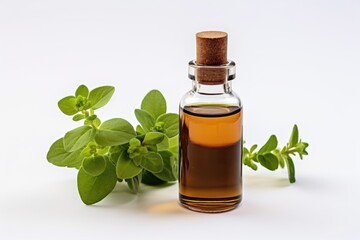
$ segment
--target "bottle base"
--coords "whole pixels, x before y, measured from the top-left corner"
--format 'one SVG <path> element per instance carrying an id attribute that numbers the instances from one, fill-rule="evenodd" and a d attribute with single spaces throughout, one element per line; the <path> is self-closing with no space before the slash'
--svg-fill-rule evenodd
<path id="1" fill-rule="evenodd" d="M 235 209 L 240 203 L 242 199 L 241 195 L 233 197 L 223 198 L 196 198 L 190 197 L 180 194 L 179 193 L 179 197 L 181 205 L 186 208 L 190 210 L 199 212 L 208 213 L 217 213 L 226 212 Z"/>

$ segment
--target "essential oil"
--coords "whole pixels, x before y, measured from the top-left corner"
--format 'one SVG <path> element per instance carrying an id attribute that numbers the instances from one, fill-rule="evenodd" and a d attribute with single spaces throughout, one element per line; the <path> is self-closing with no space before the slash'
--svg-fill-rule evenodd
<path id="1" fill-rule="evenodd" d="M 202 32 L 197 34 L 197 60 L 189 62 L 189 78 L 193 80 L 193 87 L 182 99 L 180 103 L 180 150 L 179 173 L 179 193 L 180 203 L 185 207 L 194 211 L 207 212 L 222 212 L 234 209 L 238 206 L 242 199 L 242 106 L 240 100 L 231 88 L 231 82 L 235 77 L 235 63 L 227 60 L 226 50 L 227 42 L 227 34 L 223 32 L 212 32 Z"/>

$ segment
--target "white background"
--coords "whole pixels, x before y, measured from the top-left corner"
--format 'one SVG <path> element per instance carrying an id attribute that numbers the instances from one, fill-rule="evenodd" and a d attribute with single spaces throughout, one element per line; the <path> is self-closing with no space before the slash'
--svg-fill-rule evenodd
<path id="1" fill-rule="evenodd" d="M 360 116 L 359 112 L 360 18 L 360 1 L 311 1 L 138 1 L 69 1 L 13 1 L 0 0 L 0 196 L 0 239 L 261 239 L 359 239 L 360 190 L 359 183 Z M 229 58 L 237 62 L 237 78 L 233 83 L 233 89 L 241 96 L 245 111 L 245 138 L 248 143 L 263 143 L 271 133 L 277 134 L 280 144 L 284 144 L 294 123 L 298 123 L 301 137 L 310 143 L 309 156 L 302 161 L 295 159 L 297 183 L 289 185 L 285 169 L 273 172 L 244 169 L 244 200 L 241 207 L 231 212 L 216 215 L 195 213 L 182 209 L 177 203 L 177 185 L 159 189 L 144 187 L 139 195 L 132 195 L 121 183 L 105 200 L 93 206 L 85 206 L 79 199 L 76 184 L 76 170 L 52 166 L 46 159 L 46 153 L 52 142 L 77 125 L 57 109 L 57 101 L 64 96 L 72 94 L 78 85 L 85 84 L 92 88 L 102 85 L 112 85 L 116 87 L 115 95 L 109 104 L 98 113 L 103 120 L 113 117 L 123 117 L 134 123 L 133 109 L 139 106 L 143 96 L 153 88 L 161 89 L 168 101 L 168 110 L 177 112 L 179 98 L 191 87 L 191 81 L 187 79 L 187 62 L 195 57 L 195 33 L 204 30 L 223 30 L 229 33 Z"/>

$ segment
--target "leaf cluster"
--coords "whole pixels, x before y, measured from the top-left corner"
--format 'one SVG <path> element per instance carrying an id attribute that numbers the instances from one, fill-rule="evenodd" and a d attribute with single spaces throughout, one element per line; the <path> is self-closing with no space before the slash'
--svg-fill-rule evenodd
<path id="1" fill-rule="evenodd" d="M 157 90 L 150 91 L 142 101 L 140 109 L 135 109 L 135 115 L 139 123 L 135 129 L 127 120 L 120 118 L 115 118 L 102 122 L 95 113 L 96 110 L 106 105 L 111 98 L 115 90 L 113 86 L 104 86 L 96 88 L 90 91 L 84 84 L 77 88 L 75 95 L 65 97 L 58 102 L 59 109 L 65 114 L 72 117 L 73 121 L 84 121 L 81 126 L 67 132 L 64 136 L 53 143 L 48 151 L 47 160 L 56 166 L 74 168 L 78 169 L 77 185 L 80 197 L 85 204 L 93 204 L 105 198 L 114 188 L 117 182 L 125 182 L 131 191 L 138 192 L 140 183 L 155 185 L 167 182 L 177 181 L 178 151 L 178 139 L 179 117 L 176 113 L 166 113 L 166 102 L 164 96 Z"/>
<path id="2" fill-rule="evenodd" d="M 295 176 L 295 168 L 293 160 L 291 156 L 295 156 L 298 155 L 302 160 L 304 155 L 308 155 L 308 152 L 306 150 L 309 144 L 299 139 L 299 133 L 297 125 L 294 125 L 291 135 L 287 144 L 282 148 L 278 148 L 278 141 L 276 135 L 271 135 L 267 142 L 257 151 L 256 150 L 258 146 L 255 144 L 249 149 L 244 146 L 243 153 L 243 163 L 248 166 L 254 170 L 257 170 L 258 166 L 258 163 L 269 170 L 274 171 L 280 166 L 282 169 L 286 166 L 288 173 L 288 178 L 290 183 L 294 183 L 296 181 Z"/>

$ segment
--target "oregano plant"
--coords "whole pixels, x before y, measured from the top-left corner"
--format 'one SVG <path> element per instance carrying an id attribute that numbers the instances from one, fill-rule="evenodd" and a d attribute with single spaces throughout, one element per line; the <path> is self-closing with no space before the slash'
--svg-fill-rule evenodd
<path id="1" fill-rule="evenodd" d="M 139 123 L 135 127 L 123 118 L 113 118 L 102 122 L 94 112 L 108 103 L 116 89 L 111 86 L 104 86 L 96 88 L 90 91 L 85 85 L 80 85 L 76 90 L 74 95 L 62 98 L 58 103 L 59 109 L 65 114 L 72 117 L 73 121 L 82 122 L 81 126 L 69 131 L 61 138 L 55 141 L 51 146 L 47 154 L 47 160 L 56 166 L 74 168 L 78 169 L 77 184 L 80 197 L 85 204 L 93 204 L 100 201 L 112 192 L 118 182 L 124 182 L 132 192 L 137 193 L 141 183 L 149 185 L 157 185 L 169 182 L 176 182 L 178 174 L 178 153 L 179 116 L 175 113 L 167 113 L 167 107 L 165 97 L 157 90 L 151 90 L 143 99 L 139 109 L 135 109 L 134 114 Z M 306 150 L 308 144 L 300 140 L 297 126 L 295 125 L 288 143 L 282 148 L 277 148 L 277 137 L 273 134 L 261 149 L 255 152 L 257 145 L 253 145 L 250 149 L 244 148 L 243 155 L 243 163 L 256 171 L 257 163 L 272 171 L 286 165 L 291 183 L 295 182 L 295 170 L 293 161 L 290 155 L 298 154 L 301 158 L 308 154 Z"/>

